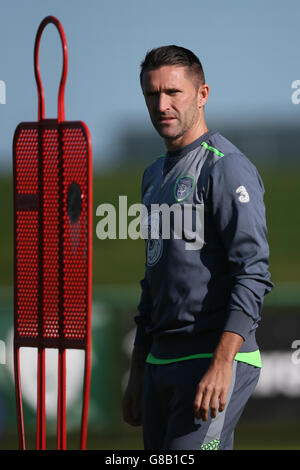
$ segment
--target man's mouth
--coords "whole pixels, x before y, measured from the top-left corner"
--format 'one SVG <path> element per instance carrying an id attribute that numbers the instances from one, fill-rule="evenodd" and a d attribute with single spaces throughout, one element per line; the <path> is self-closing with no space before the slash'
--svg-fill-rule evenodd
<path id="1" fill-rule="evenodd" d="M 167 116 L 163 116 L 159 118 L 159 122 L 162 123 L 169 123 L 175 120 L 177 118 L 173 117 Z"/>

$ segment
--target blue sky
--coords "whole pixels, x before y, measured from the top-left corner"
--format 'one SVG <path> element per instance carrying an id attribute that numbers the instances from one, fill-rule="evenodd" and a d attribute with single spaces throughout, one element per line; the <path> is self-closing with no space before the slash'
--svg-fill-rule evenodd
<path id="1" fill-rule="evenodd" d="M 300 78 L 299 18 L 300 12 L 300 2 L 295 0 L 280 1 L 276 0 L 212 0 L 208 2 L 197 0 L 125 0 L 25 0 L 2 0 L 0 4 L 0 79 L 6 83 L 6 105 L 0 104 L 0 167 L 11 169 L 11 144 L 15 128 L 20 121 L 33 121 L 37 119 L 37 96 L 33 68 L 33 49 L 36 32 L 41 20 L 50 13 L 58 18 L 64 27 L 68 44 L 69 62 L 65 101 L 67 120 L 84 120 L 92 133 L 95 163 L 105 165 L 116 152 L 121 152 L 120 136 L 128 124 L 152 129 L 139 85 L 139 66 L 147 50 L 162 45 L 175 44 L 187 47 L 197 54 L 202 62 L 211 91 L 206 113 L 208 125 L 223 121 L 235 123 L 260 122 L 300 122 L 300 105 L 293 105 L 291 101 L 291 83 Z M 61 68 L 61 47 L 56 30 L 51 24 L 44 32 L 40 49 L 40 64 L 46 99 L 46 117 L 55 117 L 57 112 L 57 91 Z"/>

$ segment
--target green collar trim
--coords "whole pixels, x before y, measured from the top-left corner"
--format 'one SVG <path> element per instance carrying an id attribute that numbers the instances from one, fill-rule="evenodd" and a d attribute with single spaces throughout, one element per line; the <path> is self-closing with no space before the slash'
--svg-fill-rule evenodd
<path id="1" fill-rule="evenodd" d="M 213 147 L 208 145 L 206 142 L 202 142 L 202 144 L 201 145 L 207 149 L 214 152 L 217 156 L 222 157 L 224 157 L 224 154 L 218 150 Z"/>

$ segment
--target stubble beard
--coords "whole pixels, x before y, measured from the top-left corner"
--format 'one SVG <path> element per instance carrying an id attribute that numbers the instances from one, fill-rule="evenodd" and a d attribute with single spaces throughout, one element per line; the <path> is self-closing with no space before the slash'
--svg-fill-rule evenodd
<path id="1" fill-rule="evenodd" d="M 164 132 L 164 126 L 162 126 L 158 123 L 152 119 L 152 122 L 156 130 L 163 139 L 167 141 L 173 141 L 178 139 L 186 134 L 194 125 L 197 121 L 199 117 L 199 112 L 198 107 L 196 101 L 190 109 L 183 115 L 183 120 L 176 116 L 177 121 L 177 125 L 172 134 L 170 134 L 167 129 Z"/>

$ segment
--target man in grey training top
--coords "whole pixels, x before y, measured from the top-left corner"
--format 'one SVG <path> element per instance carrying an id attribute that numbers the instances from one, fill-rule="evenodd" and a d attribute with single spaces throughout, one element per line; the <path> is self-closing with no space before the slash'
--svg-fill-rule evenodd
<path id="1" fill-rule="evenodd" d="M 150 51 L 142 64 L 140 77 L 141 85 L 150 117 L 155 128 L 165 142 L 167 153 L 153 162 L 144 172 L 142 184 L 142 203 L 150 209 L 152 204 L 188 204 L 194 209 L 200 205 L 204 208 L 204 243 L 200 250 L 186 249 L 186 239 L 174 237 L 174 227 L 168 239 L 162 237 L 146 240 L 146 266 L 145 277 L 141 282 L 142 294 L 135 319 L 137 326 L 128 385 L 123 398 L 123 418 L 129 425 L 143 425 L 144 449 L 232 449 L 235 428 L 243 410 L 257 383 L 261 366 L 260 355 L 255 335 L 260 318 L 264 297 L 273 287 L 268 269 L 269 254 L 263 197 L 264 186 L 255 166 L 230 142 L 216 131 L 207 128 L 203 111 L 209 94 L 200 60 L 190 51 L 179 46 L 165 46 Z"/>

